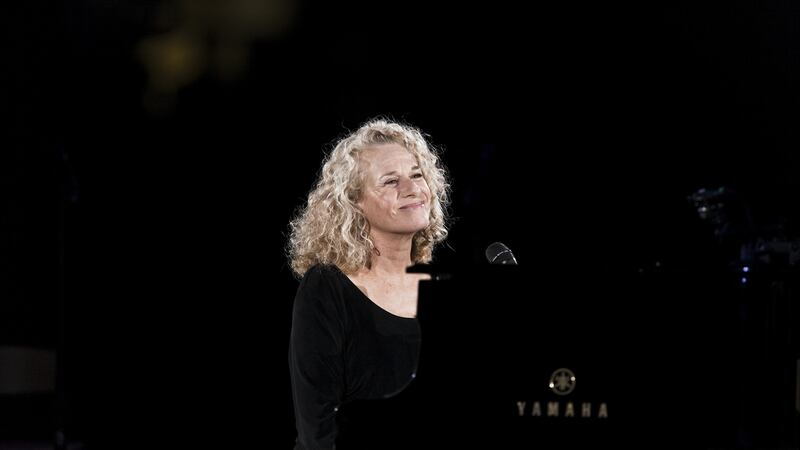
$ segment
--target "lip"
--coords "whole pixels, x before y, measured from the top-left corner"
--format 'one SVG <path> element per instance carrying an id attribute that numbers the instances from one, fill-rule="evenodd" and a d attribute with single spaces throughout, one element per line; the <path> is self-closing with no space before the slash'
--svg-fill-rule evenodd
<path id="1" fill-rule="evenodd" d="M 401 207 L 398 209 L 414 209 L 423 207 L 425 203 L 423 202 L 417 202 L 410 204 Z"/>

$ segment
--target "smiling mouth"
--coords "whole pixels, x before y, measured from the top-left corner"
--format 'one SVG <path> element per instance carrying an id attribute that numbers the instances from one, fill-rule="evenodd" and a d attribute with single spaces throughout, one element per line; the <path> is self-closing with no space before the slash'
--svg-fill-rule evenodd
<path id="1" fill-rule="evenodd" d="M 420 208 L 424 206 L 424 202 L 419 202 L 417 203 L 416 203 L 404 206 L 399 209 L 413 209 Z"/>

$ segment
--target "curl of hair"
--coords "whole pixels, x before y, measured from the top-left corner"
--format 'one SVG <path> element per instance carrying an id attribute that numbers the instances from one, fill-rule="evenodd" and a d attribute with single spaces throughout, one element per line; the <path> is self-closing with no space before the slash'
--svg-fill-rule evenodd
<path id="1" fill-rule="evenodd" d="M 370 236 L 369 224 L 357 205 L 363 187 L 364 177 L 359 164 L 359 155 L 366 148 L 376 145 L 395 143 L 405 148 L 417 159 L 421 171 L 431 191 L 431 204 L 428 228 L 417 232 L 412 240 L 411 259 L 413 263 L 426 263 L 432 260 L 434 246 L 447 237 L 448 214 L 450 188 L 447 173 L 440 161 L 437 150 L 430 146 L 421 132 L 412 126 L 382 119 L 374 119 L 365 123 L 356 131 L 340 140 L 325 158 L 318 178 L 304 205 L 290 223 L 290 232 L 287 252 L 291 268 L 296 276 L 302 277 L 307 270 L 317 264 L 337 265 L 344 273 L 352 274 L 364 267 L 371 267 L 371 258 L 375 248 Z"/>

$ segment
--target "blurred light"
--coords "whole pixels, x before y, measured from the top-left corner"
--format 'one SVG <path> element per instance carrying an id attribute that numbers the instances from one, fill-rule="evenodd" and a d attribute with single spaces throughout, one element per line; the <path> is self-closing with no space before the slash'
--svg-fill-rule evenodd
<path id="1" fill-rule="evenodd" d="M 742 269 L 742 271 L 746 273 L 749 272 L 749 266 L 744 266 Z"/>
<path id="2" fill-rule="evenodd" d="M 202 79 L 205 73 L 220 82 L 234 82 L 243 78 L 249 70 L 252 50 L 257 43 L 283 36 L 292 29 L 300 6 L 299 0 L 229 0 L 222 2 L 214 0 L 179 0 L 170 2 L 163 2 L 155 15 L 158 32 L 143 36 L 137 46 L 137 57 L 147 73 L 147 83 L 142 100 L 146 109 L 152 114 L 161 115 L 170 114 L 174 109 L 178 93 L 183 89 Z"/>

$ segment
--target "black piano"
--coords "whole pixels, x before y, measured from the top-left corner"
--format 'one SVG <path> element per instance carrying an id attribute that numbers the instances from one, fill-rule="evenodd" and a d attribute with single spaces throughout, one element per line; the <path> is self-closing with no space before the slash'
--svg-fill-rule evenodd
<path id="1" fill-rule="evenodd" d="M 343 406 L 345 438 L 341 448 L 471 448 L 585 448 L 615 446 L 690 448 L 735 447 L 747 405 L 741 402 L 748 378 L 742 375 L 741 326 L 742 289 L 739 274 L 649 269 L 617 269 L 600 264 L 587 268 L 486 265 L 470 267 L 420 269 L 431 272 L 433 280 L 421 282 L 418 310 L 422 339 L 418 372 L 406 389 L 391 398 Z M 753 273 L 749 284 L 759 281 Z"/>

